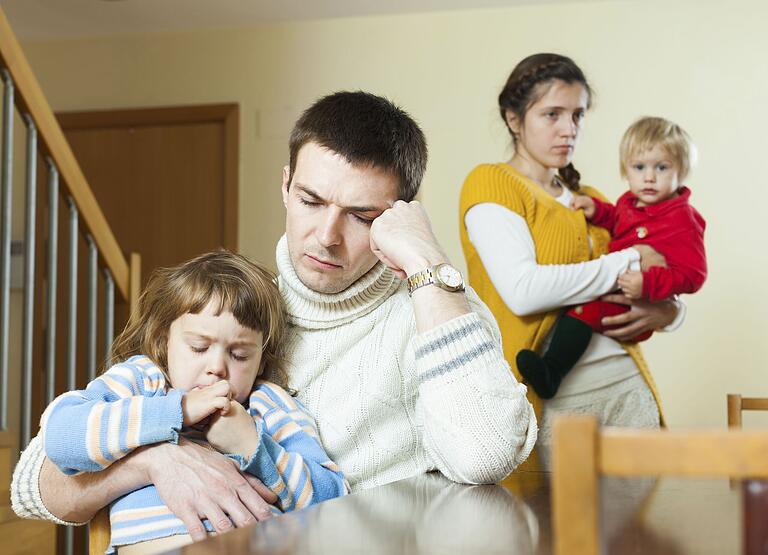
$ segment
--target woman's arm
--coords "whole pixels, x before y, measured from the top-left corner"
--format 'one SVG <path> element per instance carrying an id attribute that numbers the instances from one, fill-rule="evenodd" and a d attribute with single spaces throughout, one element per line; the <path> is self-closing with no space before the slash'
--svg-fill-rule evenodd
<path id="1" fill-rule="evenodd" d="M 500 205 L 492 203 L 474 205 L 465 215 L 465 221 L 470 239 L 477 251 L 490 278 L 500 295 L 511 311 L 520 316 L 524 316 L 593 300 L 615 289 L 618 276 L 629 268 L 631 263 L 640 260 L 639 252 L 631 248 L 601 256 L 597 259 L 582 263 L 555 265 L 543 265 L 537 263 L 534 243 L 525 220 L 519 215 Z"/>

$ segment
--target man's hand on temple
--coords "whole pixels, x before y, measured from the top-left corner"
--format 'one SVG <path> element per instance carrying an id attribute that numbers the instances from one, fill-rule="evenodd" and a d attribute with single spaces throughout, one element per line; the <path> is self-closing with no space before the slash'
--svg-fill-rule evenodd
<path id="1" fill-rule="evenodd" d="M 385 211 L 373 222 L 370 233 L 370 245 L 372 250 L 380 260 L 389 266 L 402 279 L 435 265 L 448 262 L 448 258 L 440 246 L 432 230 L 429 219 L 422 205 L 417 201 L 410 202 L 396 201 L 391 208 Z M 412 295 L 417 332 L 423 333 L 459 316 L 469 313 L 470 309 L 463 291 L 450 292 L 434 286 L 420 288 Z"/>
<path id="2" fill-rule="evenodd" d="M 429 266 L 447 261 L 447 257 L 440 246 L 432 230 L 428 216 L 420 202 L 414 201 L 407 203 L 398 199 L 391 208 L 383 212 L 372 224 L 370 234 L 371 249 L 378 258 L 392 269 L 402 279 Z"/>

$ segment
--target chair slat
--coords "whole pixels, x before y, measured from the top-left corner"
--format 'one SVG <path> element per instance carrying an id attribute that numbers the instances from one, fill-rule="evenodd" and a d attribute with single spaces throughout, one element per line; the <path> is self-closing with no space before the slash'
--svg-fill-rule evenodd
<path id="1" fill-rule="evenodd" d="M 598 466 L 600 472 L 617 476 L 668 475 L 747 478 L 752 477 L 768 477 L 768 433 L 736 431 L 662 431 L 614 429 L 607 429 L 602 432 L 600 444 Z"/>

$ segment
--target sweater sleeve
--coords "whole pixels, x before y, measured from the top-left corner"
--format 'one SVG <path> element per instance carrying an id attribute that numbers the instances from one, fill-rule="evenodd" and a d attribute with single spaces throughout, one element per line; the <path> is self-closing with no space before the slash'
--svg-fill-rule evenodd
<path id="1" fill-rule="evenodd" d="M 494 286 L 509 309 L 520 317 L 591 301 L 615 289 L 618 276 L 629 268 L 631 263 L 640 259 L 639 253 L 631 248 L 604 255 L 594 260 L 575 264 L 543 265 L 537 263 L 534 243 L 525 220 L 513 211 L 494 203 L 476 204 L 466 212 L 465 221 L 470 240 L 474 246 Z"/>
<path id="2" fill-rule="evenodd" d="M 501 480 L 528 457 L 536 441 L 537 429 L 535 413 L 526 396 L 526 387 L 516 381 L 502 353 L 499 329 L 491 313 L 469 287 L 467 297 L 474 312 L 460 316 L 414 338 L 416 375 L 419 382 L 419 396 L 417 402 L 417 418 L 423 434 L 423 443 L 436 468 L 449 478 L 460 483 L 493 483 Z"/>
<path id="3" fill-rule="evenodd" d="M 41 435 L 38 434 L 21 454 L 14 470 L 10 490 L 10 494 L 13 510 L 18 517 L 51 521 L 57 524 L 71 526 L 80 526 L 88 522 L 71 522 L 60 519 L 48 510 L 43 503 L 39 488 L 39 479 L 45 456 L 43 448 Z"/>
<path id="4" fill-rule="evenodd" d="M 612 232 L 616 222 L 616 207 L 609 203 L 595 197 L 591 197 L 595 205 L 595 212 L 589 223 L 605 228 Z"/>
<path id="5" fill-rule="evenodd" d="M 665 299 L 675 295 L 693 293 L 699 290 L 706 279 L 707 273 L 707 266 L 705 249 L 703 237 L 703 225 L 699 227 L 692 221 L 684 219 L 681 225 L 682 229 L 665 240 L 658 246 L 658 250 L 665 255 L 668 267 L 652 267 L 643 272 L 643 297 L 653 302 Z"/>
<path id="6" fill-rule="evenodd" d="M 674 295 L 696 292 L 701 286 L 703 282 L 696 273 L 679 268 L 650 267 L 649 270 L 643 272 L 643 290 L 642 297 L 652 302 L 657 302 L 668 298 Z"/>
<path id="7" fill-rule="evenodd" d="M 260 441 L 253 455 L 247 460 L 238 455 L 228 455 L 240 464 L 240 468 L 258 478 L 279 497 L 280 508 L 285 512 L 302 508 L 326 500 L 344 495 L 350 490 L 340 469 L 329 457 L 321 445 L 314 420 L 299 401 L 274 384 L 263 382 L 251 396 L 249 412 L 253 417 L 259 433 Z"/>
<path id="8" fill-rule="evenodd" d="M 114 366 L 89 384 L 86 389 L 67 392 L 55 399 L 41 417 L 41 433 L 46 456 L 66 475 L 102 470 L 140 446 L 165 441 L 177 442 L 183 419 L 181 404 L 182 394 L 174 389 L 165 394 L 165 380 L 160 370 L 144 357 L 133 357 L 127 361 Z"/>

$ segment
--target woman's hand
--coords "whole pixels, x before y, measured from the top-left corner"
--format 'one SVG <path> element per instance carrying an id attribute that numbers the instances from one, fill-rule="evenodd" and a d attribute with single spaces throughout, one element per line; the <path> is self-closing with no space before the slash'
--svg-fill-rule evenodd
<path id="1" fill-rule="evenodd" d="M 573 199 L 571 203 L 571 208 L 575 210 L 582 209 L 587 220 L 591 220 L 595 213 L 595 205 L 594 200 L 590 197 L 586 195 L 577 194 L 579 195 L 574 195 Z"/>
<path id="2" fill-rule="evenodd" d="M 626 305 L 631 307 L 629 311 L 618 315 L 603 318 L 602 322 L 603 326 L 621 326 L 614 329 L 606 330 L 603 334 L 619 341 L 627 341 L 646 331 L 655 330 L 666 327 L 674 321 L 678 309 L 674 301 L 669 300 L 653 303 L 643 300 L 631 300 L 623 294 L 611 294 L 600 297 L 603 301 Z"/>
<path id="3" fill-rule="evenodd" d="M 247 459 L 253 455 L 260 440 L 254 420 L 244 407 L 239 403 L 232 401 L 230 410 L 225 414 L 217 414 L 213 416 L 206 432 L 206 440 L 221 453 L 232 454 L 238 454 Z"/>
<path id="4" fill-rule="evenodd" d="M 447 257 L 440 246 L 433 232 L 429 218 L 421 203 L 417 201 L 407 202 L 399 200 L 372 222 L 370 234 L 370 246 L 373 253 L 402 279 L 429 266 L 447 261 Z"/>
<path id="5" fill-rule="evenodd" d="M 224 380 L 220 380 L 212 385 L 200 388 L 196 388 L 185 393 L 182 398 L 183 425 L 187 426 L 191 426 L 198 423 L 205 418 L 218 411 L 224 414 L 230 409 L 230 385 L 228 381 Z"/>

